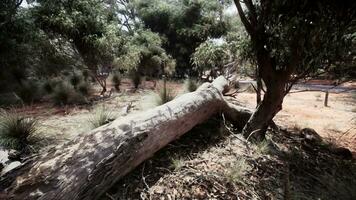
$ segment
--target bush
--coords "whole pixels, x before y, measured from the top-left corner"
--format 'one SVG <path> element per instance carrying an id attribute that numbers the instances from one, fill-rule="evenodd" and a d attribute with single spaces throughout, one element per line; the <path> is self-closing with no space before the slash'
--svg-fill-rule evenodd
<path id="1" fill-rule="evenodd" d="M 132 82 L 134 85 L 134 86 L 136 90 L 141 83 L 142 79 L 142 78 L 139 72 L 132 72 L 130 73 L 130 77 L 132 81 Z"/>
<path id="2" fill-rule="evenodd" d="M 87 82 L 82 82 L 78 85 L 77 90 L 80 94 L 81 94 L 85 96 L 89 95 L 91 89 L 91 85 Z"/>
<path id="3" fill-rule="evenodd" d="M 119 73 L 114 73 L 112 77 L 112 81 L 116 90 L 119 91 L 120 91 L 120 87 L 119 87 L 121 84 L 121 77 Z"/>
<path id="4" fill-rule="evenodd" d="M 103 107 L 101 108 L 96 110 L 92 117 L 89 119 L 89 123 L 90 123 L 92 128 L 96 128 L 104 125 L 114 120 L 114 117 L 111 112 L 106 110 L 105 107 Z"/>
<path id="5" fill-rule="evenodd" d="M 81 82 L 82 78 L 79 74 L 74 73 L 74 74 L 71 75 L 69 79 L 70 84 L 75 88 L 77 87 L 80 82 Z"/>
<path id="6" fill-rule="evenodd" d="M 184 83 L 184 90 L 187 92 L 193 92 L 197 89 L 199 85 L 197 81 L 190 78 L 189 78 L 185 80 Z"/>
<path id="7" fill-rule="evenodd" d="M 40 95 L 39 92 L 39 87 L 37 82 L 32 80 L 26 80 L 28 81 L 23 81 L 19 87 L 18 86 L 15 92 L 17 96 L 21 99 L 23 103 L 28 104 L 32 103 L 37 100 L 38 100 Z"/>
<path id="8" fill-rule="evenodd" d="M 42 88 L 45 93 L 47 94 L 51 94 L 53 93 L 55 88 L 58 83 L 58 81 L 47 79 L 47 81 L 46 79 L 42 85 Z"/>
<path id="9" fill-rule="evenodd" d="M 52 99 L 55 105 L 64 105 L 69 104 L 71 97 L 75 92 L 73 87 L 67 83 L 65 82 L 60 82 L 55 88 L 52 95 Z"/>
<path id="10" fill-rule="evenodd" d="M 168 88 L 165 84 L 164 87 L 163 87 L 160 89 L 158 94 L 159 96 L 160 101 L 158 102 L 160 106 L 161 105 L 164 104 L 174 99 L 175 97 L 175 96 L 172 89 Z"/>
<path id="11" fill-rule="evenodd" d="M 0 114 L 0 145 L 6 148 L 10 149 L 14 149 L 22 151 L 27 147 L 29 143 L 28 138 L 34 134 L 37 130 L 37 126 L 38 122 L 36 119 L 23 117 L 17 114 L 11 112 L 7 112 L 1 109 Z"/>
<path id="12" fill-rule="evenodd" d="M 14 93 L 1 93 L 0 96 L 0 107 L 7 107 L 15 105 L 18 105 L 22 103 L 22 100 Z"/>

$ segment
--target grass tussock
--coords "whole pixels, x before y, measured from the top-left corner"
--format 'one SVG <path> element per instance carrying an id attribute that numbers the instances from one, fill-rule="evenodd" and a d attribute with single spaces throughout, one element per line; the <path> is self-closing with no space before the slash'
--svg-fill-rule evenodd
<path id="1" fill-rule="evenodd" d="M 114 86 L 117 91 L 120 91 L 120 87 L 122 79 L 121 81 L 121 77 L 119 73 L 114 73 L 112 77 L 112 81 Z"/>
<path id="2" fill-rule="evenodd" d="M 73 86 L 68 83 L 64 81 L 63 81 L 56 86 L 51 97 L 52 100 L 55 105 L 61 106 L 69 104 L 81 104 L 86 103 L 86 100 L 83 94 L 84 93 L 88 91 L 84 91 L 89 89 L 86 88 L 81 90 L 83 90 L 82 92 L 77 92 Z"/>
<path id="3" fill-rule="evenodd" d="M 193 79 L 189 78 L 185 80 L 184 83 L 184 91 L 187 92 L 193 92 L 198 88 L 200 84 L 198 83 L 199 82 Z"/>
<path id="4" fill-rule="evenodd" d="M 225 174 L 225 176 L 228 182 L 233 183 L 241 183 L 244 181 L 242 180 L 246 172 L 250 170 L 250 167 L 246 160 L 243 158 L 241 158 L 231 164 L 230 168 L 228 168 Z"/>
<path id="5" fill-rule="evenodd" d="M 37 132 L 38 121 L 36 119 L 27 117 L 20 116 L 20 115 L 13 112 L 6 111 L 1 109 L 0 114 L 0 145 L 8 149 L 13 149 L 21 151 L 25 150 L 29 143 L 29 138 Z"/>
<path id="6" fill-rule="evenodd" d="M 22 103 L 26 104 L 30 104 L 40 99 L 40 92 L 38 82 L 34 80 L 25 80 L 27 81 L 23 81 L 17 88 L 15 92 L 17 96 L 21 99 Z"/>
<path id="7" fill-rule="evenodd" d="M 157 106 L 162 105 L 168 102 L 173 100 L 176 96 L 173 90 L 170 88 L 166 86 L 164 86 L 157 92 L 152 92 L 145 96 L 142 103 L 141 103 L 143 108 L 145 109 L 152 108 Z"/>
<path id="8" fill-rule="evenodd" d="M 92 128 L 96 128 L 104 125 L 109 123 L 115 119 L 114 115 L 104 107 L 97 109 L 94 113 L 92 117 L 88 120 L 91 127 Z"/>
<path id="9" fill-rule="evenodd" d="M 142 81 L 142 77 L 140 73 L 135 71 L 134 71 L 129 74 L 129 78 L 130 78 L 133 84 L 135 89 L 139 89 L 138 88 Z"/>
<path id="10" fill-rule="evenodd" d="M 172 158 L 171 161 L 171 168 L 175 170 L 175 171 L 179 171 L 184 165 L 184 160 L 181 158 Z"/>

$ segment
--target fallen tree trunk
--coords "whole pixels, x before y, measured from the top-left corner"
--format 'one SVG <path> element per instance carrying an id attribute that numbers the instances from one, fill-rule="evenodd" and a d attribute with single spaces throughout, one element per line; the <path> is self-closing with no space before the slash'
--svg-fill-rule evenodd
<path id="1" fill-rule="evenodd" d="M 250 116 L 250 112 L 234 105 L 226 103 L 222 95 L 227 86 L 227 80 L 220 76 L 212 83 L 204 83 L 197 91 L 183 95 L 163 105 L 147 111 L 120 118 L 108 124 L 81 135 L 74 140 L 54 148 L 30 160 L 22 166 L 6 175 L 0 183 L 0 199 L 48 199 L 52 200 L 97 199 L 116 182 L 125 175 L 151 156 L 157 151 L 190 130 L 198 124 L 203 122 L 215 114 L 225 111 L 227 118 L 232 120 L 241 119 L 241 124 L 245 123 Z"/>

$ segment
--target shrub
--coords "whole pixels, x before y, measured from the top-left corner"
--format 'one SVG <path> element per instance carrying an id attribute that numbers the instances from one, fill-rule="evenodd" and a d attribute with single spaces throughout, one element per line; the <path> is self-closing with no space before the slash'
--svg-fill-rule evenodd
<path id="1" fill-rule="evenodd" d="M 85 96 L 89 95 L 91 89 L 91 85 L 87 82 L 84 82 L 84 81 L 80 83 L 77 88 L 77 91 L 81 94 Z"/>
<path id="2" fill-rule="evenodd" d="M 116 90 L 119 91 L 120 91 L 120 87 L 119 87 L 121 84 L 121 78 L 120 74 L 116 73 L 114 73 L 112 77 L 112 81 Z"/>
<path id="3" fill-rule="evenodd" d="M 106 111 L 108 110 L 104 108 L 106 107 L 102 107 L 102 108 L 96 110 L 93 115 L 89 120 L 89 124 L 90 123 L 92 128 L 96 128 L 104 125 L 108 123 L 109 123 L 114 120 L 114 117 L 110 111 Z"/>
<path id="4" fill-rule="evenodd" d="M 232 164 L 230 168 L 228 168 L 225 174 L 225 176 L 230 183 L 236 183 L 243 182 L 243 177 L 248 170 L 250 170 L 250 167 L 246 160 L 241 158 L 239 159 L 233 163 Z"/>
<path id="5" fill-rule="evenodd" d="M 36 134 L 38 121 L 33 118 L 26 118 L 14 113 L 1 110 L 0 113 L 0 145 L 6 148 L 10 149 L 14 149 L 22 151 L 27 147 L 29 143 L 28 138 L 35 133 Z"/>
<path id="6" fill-rule="evenodd" d="M 82 78 L 79 74 L 74 73 L 74 74 L 71 75 L 69 79 L 70 84 L 75 88 L 77 87 L 80 82 L 81 82 Z"/>
<path id="7" fill-rule="evenodd" d="M 53 80 L 47 79 L 47 81 L 46 79 L 42 85 L 42 88 L 45 93 L 47 94 L 51 94 L 53 93 L 55 88 L 58 83 L 58 80 Z"/>
<path id="8" fill-rule="evenodd" d="M 165 86 L 164 86 L 157 92 L 153 92 L 147 95 L 144 99 L 142 103 L 143 110 L 144 109 L 150 108 L 165 104 L 166 103 L 174 99 L 175 97 L 174 91 L 170 89 Z"/>
<path id="9" fill-rule="evenodd" d="M 21 104 L 22 100 L 14 93 L 1 93 L 0 96 L 0 107 L 7 107 L 15 105 Z"/>
<path id="10" fill-rule="evenodd" d="M 52 95 L 52 99 L 55 105 L 64 105 L 69 104 L 71 96 L 75 93 L 73 92 L 75 92 L 73 87 L 67 83 L 65 82 L 61 82 L 56 86 Z"/>
<path id="11" fill-rule="evenodd" d="M 130 73 L 130 77 L 132 81 L 132 82 L 134 85 L 134 86 L 136 90 L 141 83 L 142 79 L 142 78 L 139 72 L 132 72 Z"/>
<path id="12" fill-rule="evenodd" d="M 175 96 L 172 89 L 168 88 L 165 84 L 164 87 L 163 87 L 160 89 L 158 95 L 159 93 L 159 100 L 160 100 L 158 105 L 161 105 L 166 103 L 174 99 L 175 97 Z"/>
<path id="13" fill-rule="evenodd" d="M 172 168 L 176 171 L 178 171 L 184 167 L 184 160 L 180 158 L 174 158 L 172 159 L 171 160 L 171 168 Z"/>
<path id="14" fill-rule="evenodd" d="M 184 83 L 184 90 L 187 92 L 193 92 L 197 89 L 199 85 L 197 81 L 190 78 L 189 78 L 185 80 Z"/>
<path id="15" fill-rule="evenodd" d="M 21 99 L 23 103 L 28 104 L 32 103 L 37 100 L 38 100 L 40 95 L 39 92 L 39 87 L 37 82 L 32 80 L 26 80 L 28 81 L 23 81 L 19 87 L 18 86 L 15 92 L 17 96 Z"/>

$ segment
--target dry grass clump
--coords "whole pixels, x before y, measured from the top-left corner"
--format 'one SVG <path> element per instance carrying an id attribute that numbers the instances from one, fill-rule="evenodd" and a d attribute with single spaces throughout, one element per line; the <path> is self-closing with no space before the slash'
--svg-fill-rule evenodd
<path id="1" fill-rule="evenodd" d="M 114 114 L 113 116 L 112 112 L 108 111 L 108 109 L 104 107 L 102 107 L 100 108 L 95 110 L 93 115 L 92 116 L 88 121 L 91 127 L 92 128 L 96 128 L 104 125 L 109 123 L 115 119 Z"/>
<path id="2" fill-rule="evenodd" d="M 28 147 L 29 143 L 29 137 L 33 136 L 37 131 L 38 122 L 35 118 L 25 117 L 10 111 L 0 110 L 0 145 L 8 149 L 13 149 L 23 151 Z"/>

